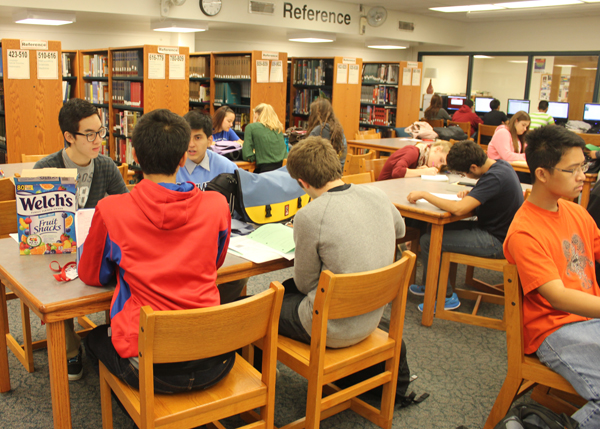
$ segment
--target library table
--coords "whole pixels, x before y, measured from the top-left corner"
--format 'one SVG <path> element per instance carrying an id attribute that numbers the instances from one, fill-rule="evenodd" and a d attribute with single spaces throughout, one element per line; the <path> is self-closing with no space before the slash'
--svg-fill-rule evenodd
<path id="1" fill-rule="evenodd" d="M 406 146 L 413 145 L 420 142 L 420 140 L 405 138 L 385 138 L 381 139 L 347 140 L 348 153 L 353 154 L 357 154 L 357 151 L 361 149 L 369 149 L 375 151 L 375 158 L 379 158 L 379 151 L 388 152 L 392 153 Z"/>
<path id="2" fill-rule="evenodd" d="M 459 181 L 476 183 L 471 179 L 466 179 L 459 176 L 450 174 L 448 182 L 438 182 L 422 180 L 421 177 L 394 179 L 369 183 L 359 186 L 373 186 L 383 191 L 404 217 L 425 221 L 432 225 L 430 246 L 424 302 L 424 306 L 421 323 L 425 326 L 431 326 L 433 322 L 434 310 L 438 285 L 438 278 L 441 259 L 442 238 L 444 225 L 474 216 L 473 212 L 457 216 L 438 208 L 427 202 L 418 202 L 412 205 L 407 199 L 407 195 L 413 191 L 427 191 L 433 193 L 451 193 L 455 194 L 468 188 L 454 184 Z"/>
<path id="3" fill-rule="evenodd" d="M 65 283 L 56 282 L 49 268 L 49 261 L 56 260 L 62 265 L 74 260 L 76 256 L 68 254 L 45 256 L 20 256 L 18 245 L 12 238 L 0 239 L 0 281 L 12 290 L 46 325 L 50 382 L 54 424 L 54 428 L 71 428 L 71 414 L 69 389 L 66 360 L 66 350 L 64 328 L 64 320 L 109 309 L 115 286 L 105 287 L 86 286 L 79 278 Z M 256 264 L 228 253 L 223 266 L 218 271 L 218 284 L 293 266 L 293 262 L 283 258 L 262 264 Z M 6 337 L 3 333 L 8 332 L 5 295 L 3 289 L 0 293 L 0 352 L 0 392 L 7 392 L 11 389 L 9 374 Z"/>
<path id="4" fill-rule="evenodd" d="M 18 163 L 0 164 L 0 168 L 4 173 L 6 178 L 13 178 L 15 173 L 20 174 L 23 169 L 32 169 L 36 162 L 30 162 L 26 163 Z"/>

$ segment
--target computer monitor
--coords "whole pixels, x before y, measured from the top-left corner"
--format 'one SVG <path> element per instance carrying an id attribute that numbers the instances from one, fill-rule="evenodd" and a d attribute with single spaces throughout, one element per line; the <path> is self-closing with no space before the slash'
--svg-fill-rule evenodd
<path id="1" fill-rule="evenodd" d="M 481 114 L 486 113 L 491 111 L 490 104 L 490 103 L 493 99 L 494 98 L 484 97 L 476 97 L 475 100 L 474 105 L 474 109 L 475 113 Z"/>
<path id="2" fill-rule="evenodd" d="M 448 96 L 446 109 L 449 111 L 455 111 L 459 109 L 463 105 L 464 101 L 466 98 L 466 96 Z"/>
<path id="3" fill-rule="evenodd" d="M 600 104 L 589 103 L 584 104 L 583 121 L 593 126 L 587 133 L 600 133 Z"/>
<path id="4" fill-rule="evenodd" d="M 524 111 L 528 113 L 529 113 L 530 100 L 529 102 L 529 100 L 509 99 L 508 98 L 507 113 L 507 114 L 511 116 L 518 112 L 519 111 Z"/>
<path id="5" fill-rule="evenodd" d="M 569 102 L 548 102 L 548 109 L 546 113 L 550 115 L 557 121 L 564 121 L 568 120 L 569 112 Z"/>

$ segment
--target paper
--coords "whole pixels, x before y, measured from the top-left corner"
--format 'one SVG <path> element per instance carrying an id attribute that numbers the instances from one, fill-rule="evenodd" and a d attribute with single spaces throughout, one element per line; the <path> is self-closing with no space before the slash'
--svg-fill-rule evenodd
<path id="1" fill-rule="evenodd" d="M 282 257 L 281 255 L 271 248 L 265 245 L 252 240 L 246 236 L 239 236 L 237 237 L 231 237 L 228 252 L 241 257 L 257 264 L 274 260 L 276 260 Z M 291 260 L 294 256 L 293 252 L 289 254 L 286 254 L 286 259 Z"/>
<path id="2" fill-rule="evenodd" d="M 272 61 L 271 63 L 270 78 L 270 82 L 283 82 L 283 65 L 282 61 L 276 60 L 278 61 Z"/>
<path id="3" fill-rule="evenodd" d="M 248 238 L 270 247 L 278 252 L 285 254 L 295 250 L 295 245 L 293 237 L 293 229 L 281 224 L 276 223 L 274 224 L 267 224 L 260 227 L 252 233 L 248 235 Z"/>
<path id="4" fill-rule="evenodd" d="M 432 193 L 430 194 L 443 199 L 451 201 L 461 201 L 461 197 L 460 199 L 456 194 L 446 194 L 436 193 Z M 422 199 L 417 200 L 417 202 L 424 202 L 428 203 L 428 201 L 422 198 Z"/>
<path id="5" fill-rule="evenodd" d="M 402 82 L 402 86 L 410 86 L 411 84 L 411 68 L 408 67 L 404 67 L 403 69 Z"/>
<path id="6" fill-rule="evenodd" d="M 444 175 L 421 175 L 421 179 L 423 180 L 430 181 L 438 181 L 440 182 L 449 180 L 448 176 Z"/>
<path id="7" fill-rule="evenodd" d="M 268 83 L 269 81 L 269 61 L 267 60 L 257 60 L 256 63 L 256 79 L 257 83 Z"/>
<path id="8" fill-rule="evenodd" d="M 30 79 L 30 71 L 29 50 L 17 50 L 7 49 L 7 79 Z"/>
<path id="9" fill-rule="evenodd" d="M 421 69 L 415 68 L 416 69 L 412 69 L 412 85 L 415 86 L 420 86 L 421 84 Z"/>
<path id="10" fill-rule="evenodd" d="M 348 84 L 358 84 L 359 82 L 360 69 L 359 65 L 353 64 L 354 65 L 349 65 Z"/>
<path id="11" fill-rule="evenodd" d="M 336 83 L 339 84 L 346 84 L 348 80 L 348 64 L 338 64 L 337 67 L 337 74 Z"/>
<path id="12" fill-rule="evenodd" d="M 148 56 L 148 79 L 165 79 L 165 55 L 161 54 L 150 53 Z"/>
<path id="13" fill-rule="evenodd" d="M 185 79 L 185 55 L 169 55 L 169 79 L 176 79 L 181 80 Z"/>
<path id="14" fill-rule="evenodd" d="M 75 214 L 75 226 L 77 241 L 78 246 L 81 246 L 85 241 L 89 232 L 94 214 L 96 209 L 79 209 Z"/>
<path id="15" fill-rule="evenodd" d="M 58 51 L 37 51 L 37 75 L 38 79 L 58 80 Z"/>

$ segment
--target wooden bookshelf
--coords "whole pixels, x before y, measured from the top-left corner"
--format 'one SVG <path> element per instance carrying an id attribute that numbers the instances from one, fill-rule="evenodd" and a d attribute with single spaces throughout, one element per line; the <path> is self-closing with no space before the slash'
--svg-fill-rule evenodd
<path id="1" fill-rule="evenodd" d="M 205 113 L 212 115 L 212 106 L 211 97 L 214 89 L 211 84 L 211 52 L 196 52 L 189 54 L 190 60 L 189 78 L 190 84 L 189 109 L 192 110 L 194 109 L 203 111 Z M 208 97 L 200 101 L 200 86 L 207 86 L 209 90 Z"/>
<path id="2" fill-rule="evenodd" d="M 329 97 L 336 116 L 343 128 L 347 140 L 353 138 L 358 130 L 360 106 L 362 58 L 336 57 L 293 57 L 292 61 L 290 85 L 290 103 L 289 107 L 290 117 L 289 125 L 293 126 L 308 120 L 310 103 L 318 96 Z M 323 75 L 322 79 L 312 80 L 302 70 L 314 69 L 318 63 Z M 358 66 L 359 77 L 357 83 L 349 83 L 349 65 Z M 301 112 L 296 109 L 298 104 L 296 98 L 300 90 L 311 97 L 305 100 Z M 338 69 L 340 65 L 345 66 L 347 75 L 344 83 L 338 83 Z"/>
<path id="3" fill-rule="evenodd" d="M 1 43 L 3 60 L 3 76 L 5 103 L 5 115 L 7 154 L 7 163 L 21 162 L 21 154 L 49 154 L 60 150 L 63 146 L 63 141 L 58 122 L 58 116 L 62 103 L 62 84 L 60 63 L 61 41 L 48 41 L 48 52 L 57 52 L 58 57 L 57 64 L 57 79 L 38 79 L 37 72 L 37 50 L 32 49 L 28 50 L 29 64 L 29 79 L 8 79 L 7 49 L 21 50 L 21 44 L 19 39 L 2 39 Z"/>
<path id="4" fill-rule="evenodd" d="M 400 61 L 400 72 L 398 92 L 398 107 L 396 119 L 396 123 L 397 127 L 406 127 L 419 120 L 421 83 L 423 78 L 423 62 L 404 61 Z M 405 68 L 411 68 L 413 74 L 415 69 L 419 69 L 421 74 L 421 79 L 418 85 L 406 85 L 402 85 L 402 73 Z"/>
<path id="5" fill-rule="evenodd" d="M 79 84 L 80 86 L 80 78 L 79 65 L 80 67 L 79 51 L 73 50 L 61 50 L 61 65 L 63 88 L 68 84 L 68 95 L 63 90 L 63 103 L 72 98 L 78 98 L 80 93 Z"/>

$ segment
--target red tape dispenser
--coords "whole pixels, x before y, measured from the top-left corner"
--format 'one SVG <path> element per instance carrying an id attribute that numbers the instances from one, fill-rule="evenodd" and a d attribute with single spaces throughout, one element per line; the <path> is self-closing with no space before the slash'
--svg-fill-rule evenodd
<path id="1" fill-rule="evenodd" d="M 77 266 L 76 262 L 70 262 L 61 267 L 60 263 L 57 261 L 52 261 L 50 264 L 50 269 L 58 274 L 53 274 L 55 279 L 60 282 L 65 281 L 65 282 L 70 281 L 78 277 Z M 54 267 L 53 264 L 56 264 L 57 268 Z"/>

